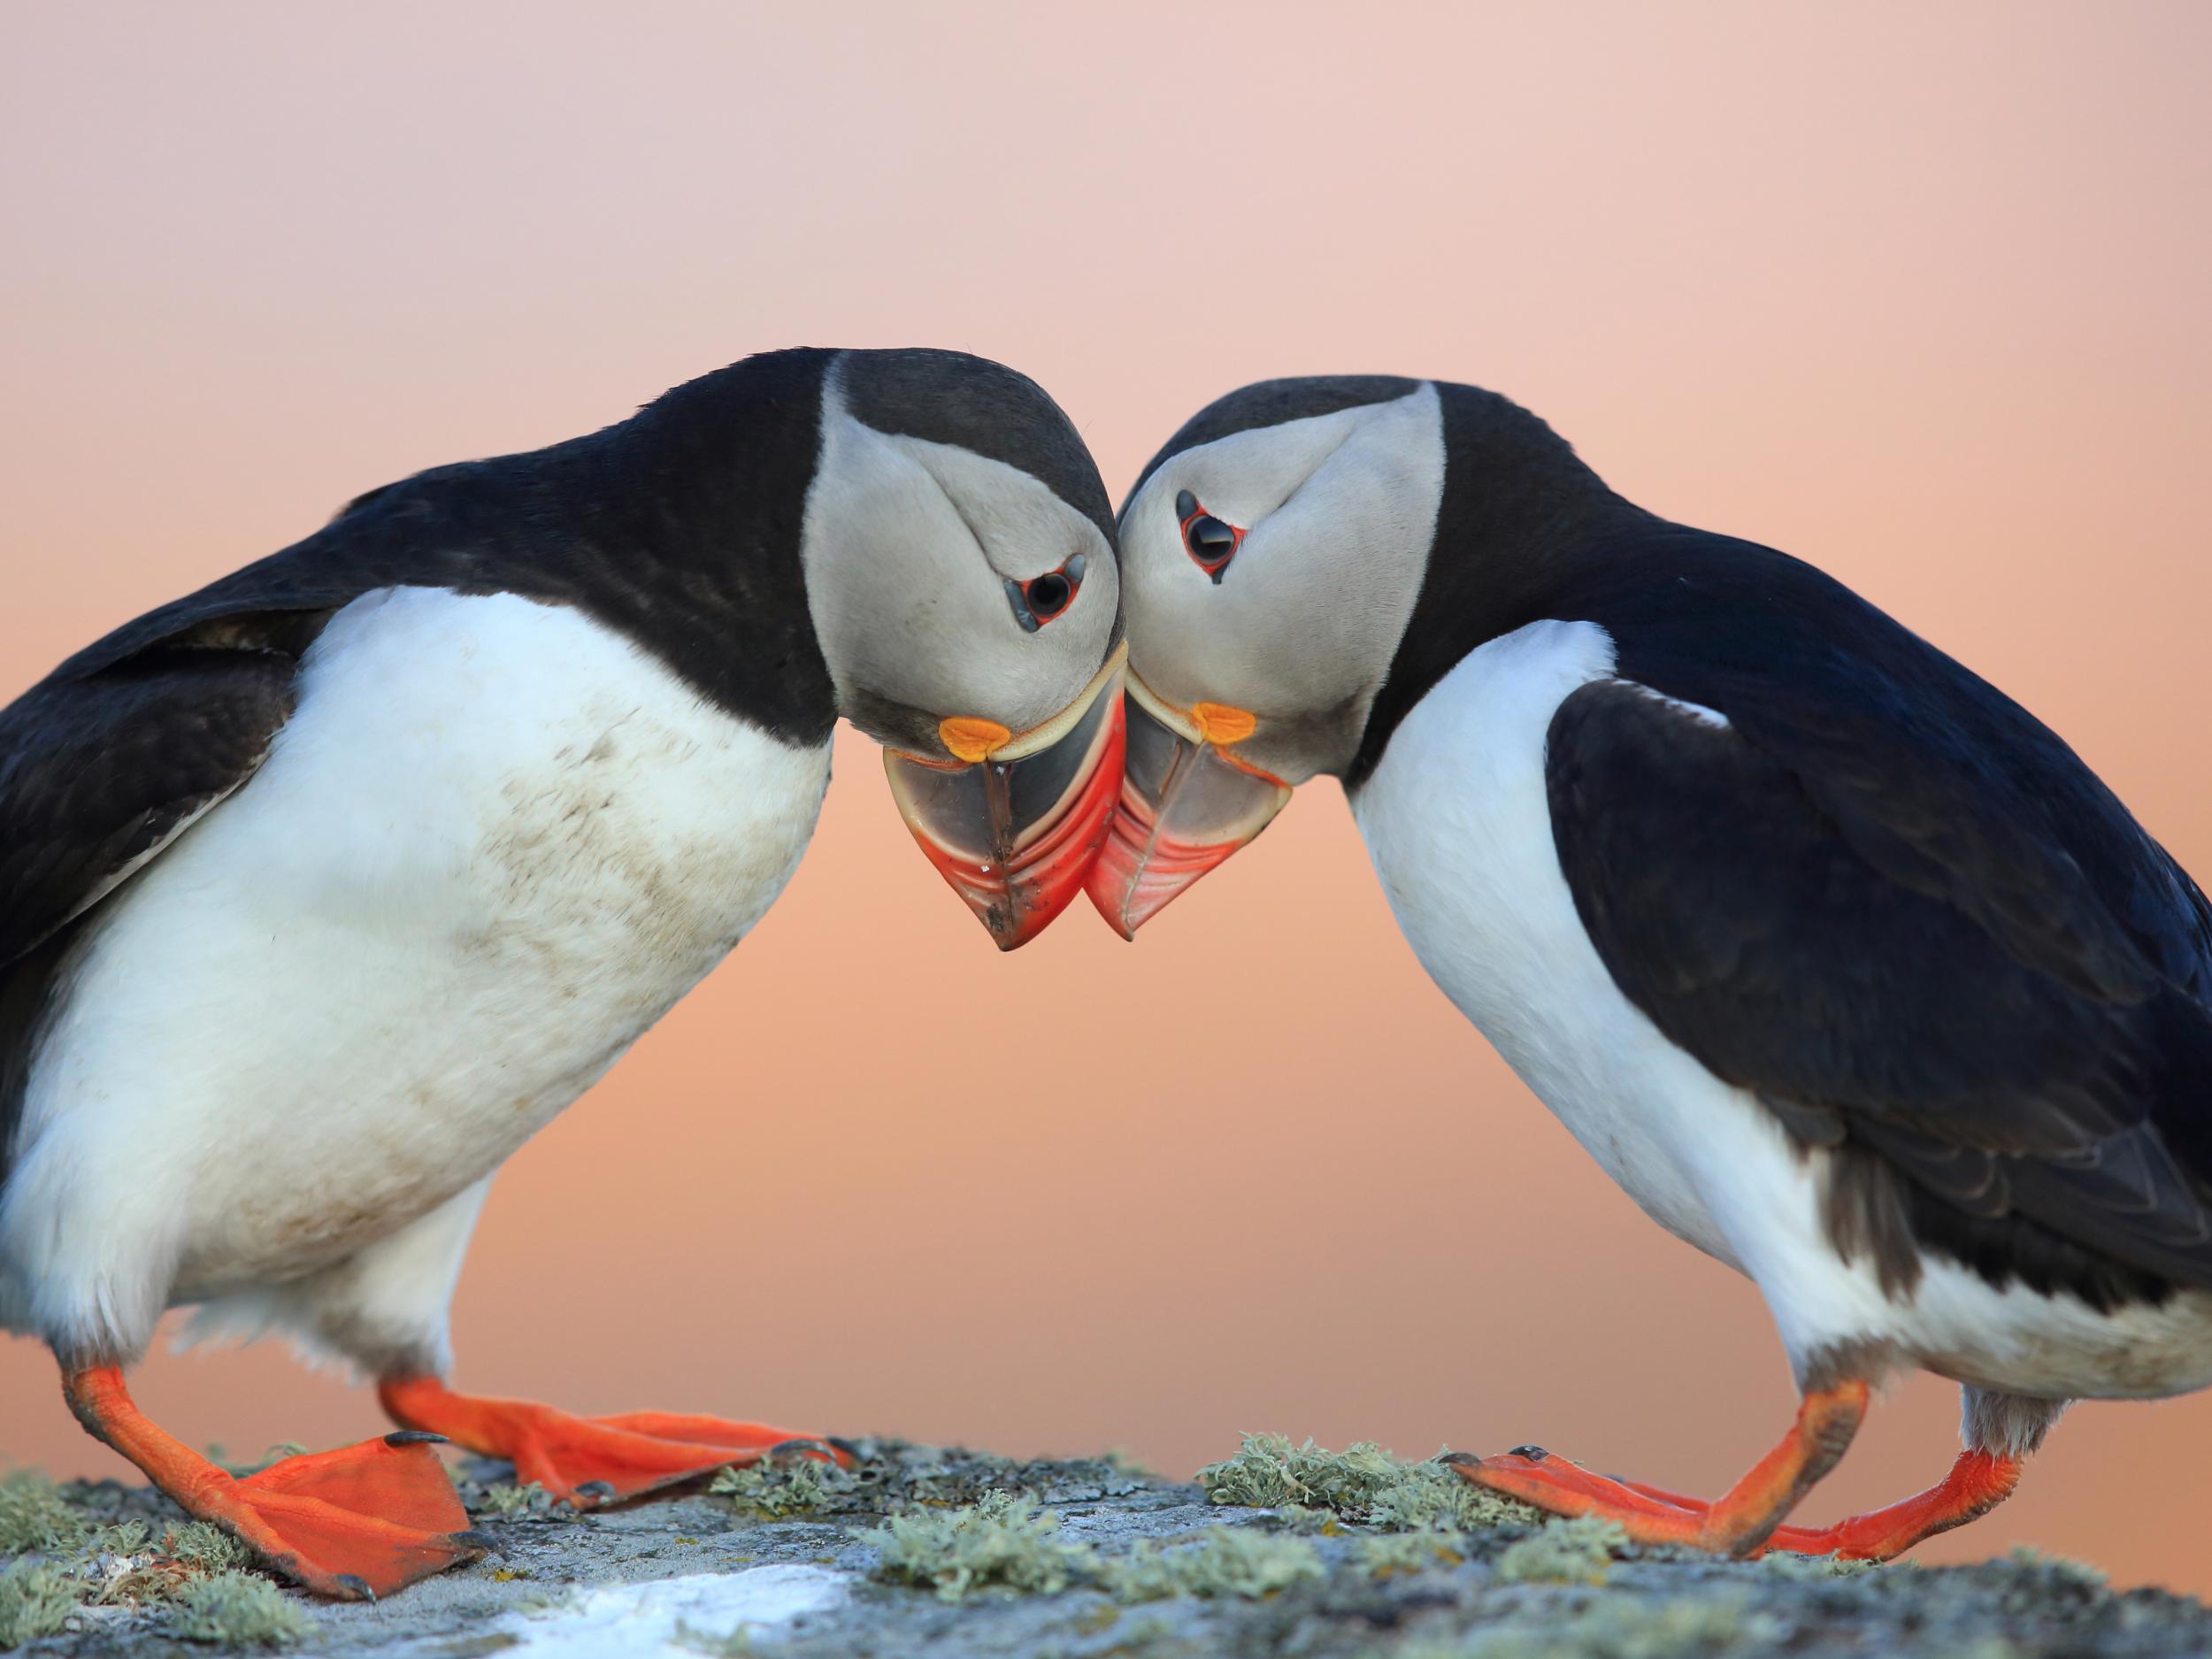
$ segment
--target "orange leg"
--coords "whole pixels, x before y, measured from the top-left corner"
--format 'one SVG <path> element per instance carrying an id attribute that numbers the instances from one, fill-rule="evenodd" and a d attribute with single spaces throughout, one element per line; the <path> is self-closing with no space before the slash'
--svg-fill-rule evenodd
<path id="1" fill-rule="evenodd" d="M 135 1408 L 117 1366 L 100 1366 L 64 1372 L 64 1395 L 86 1429 L 139 1467 L 158 1488 L 196 1517 L 219 1525 L 260 1553 L 271 1565 L 320 1595 L 373 1600 L 484 1552 L 494 1540 L 468 1528 L 468 1517 L 440 1460 L 428 1448 L 437 1436 L 402 1432 L 334 1451 L 288 1457 L 250 1477 L 234 1478 L 160 1429 Z"/>
<path id="2" fill-rule="evenodd" d="M 1863 1419 L 1870 1390 L 1864 1381 L 1853 1380 L 1805 1395 L 1792 1431 L 1723 1497 L 1709 1505 L 1686 1506 L 1672 1495 L 1608 1479 L 1533 1448 L 1491 1457 L 1458 1456 L 1451 1461 L 1464 1478 L 1551 1512 L 1568 1516 L 1597 1515 L 1616 1520 L 1639 1542 L 1688 1545 L 1731 1555 L 1759 1551 L 1799 1499 L 1840 1459 Z"/>
<path id="3" fill-rule="evenodd" d="M 634 1496 L 732 1465 L 749 1464 L 777 1450 L 790 1449 L 850 1463 L 850 1449 L 839 1441 L 757 1424 L 726 1421 L 717 1417 L 643 1411 L 587 1419 L 539 1403 L 457 1394 L 434 1376 L 387 1379 L 379 1384 L 380 1397 L 391 1418 L 411 1428 L 433 1431 L 472 1451 L 512 1461 L 518 1481 L 537 1483 L 580 1509 Z"/>
<path id="4" fill-rule="evenodd" d="M 1975 1520 L 2009 1496 L 2020 1479 L 2024 1460 L 2014 1455 L 1975 1450 L 1962 1453 L 1944 1479 L 1934 1486 L 1893 1504 L 1820 1528 L 1784 1525 L 1777 1527 L 1765 1548 L 1790 1553 L 1859 1560 L 1888 1560 L 1933 1535 Z M 1623 1482 L 1633 1491 L 1701 1514 L 1710 1508 L 1703 1502 L 1674 1494 L 1640 1482 Z"/>
<path id="5" fill-rule="evenodd" d="M 1962 1453 L 1939 1485 L 1893 1504 L 1819 1529 L 1788 1527 L 1778 1529 L 1772 1547 L 1806 1555 L 1836 1555 L 1847 1559 L 1886 1561 L 1931 1536 L 1975 1520 L 2010 1496 L 2020 1478 L 2024 1461 L 2016 1455 L 1975 1450 Z"/>
<path id="6" fill-rule="evenodd" d="M 2020 1458 L 1982 1451 L 1963 1453 L 1939 1485 L 1899 1503 L 1823 1528 L 1781 1525 L 1782 1518 L 1842 1455 L 1864 1414 L 1869 1391 L 1864 1382 L 1853 1381 L 1807 1395 L 1790 1434 L 1721 1499 L 1709 1503 L 1640 1482 L 1612 1480 L 1531 1447 L 1499 1457 L 1449 1459 L 1465 1479 L 1558 1514 L 1603 1516 L 1618 1521 L 1636 1541 L 1686 1545 L 1732 1555 L 1754 1555 L 1768 1549 L 1872 1560 L 1887 1560 L 1932 1535 L 1975 1519 L 2008 1497 L 2020 1478 Z"/>

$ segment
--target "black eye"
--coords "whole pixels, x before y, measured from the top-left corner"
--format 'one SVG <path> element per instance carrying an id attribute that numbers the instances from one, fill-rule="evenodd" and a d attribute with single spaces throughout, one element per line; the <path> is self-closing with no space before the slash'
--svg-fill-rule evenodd
<path id="1" fill-rule="evenodd" d="M 1225 557 L 1235 549 L 1236 537 L 1232 527 L 1221 520 L 1210 515 L 1201 515 L 1191 521 L 1185 531 L 1187 544 L 1194 556 L 1209 562 Z"/>
<path id="2" fill-rule="evenodd" d="M 1017 621 L 1025 632 L 1032 633 L 1065 611 L 1080 588 L 1087 566 L 1086 556 L 1079 554 L 1071 555 L 1060 567 L 1024 581 L 1006 578 L 1003 584 Z"/>
<path id="3" fill-rule="evenodd" d="M 1073 587 L 1064 574 L 1054 572 L 1045 573 L 1031 580 L 1026 586 L 1025 595 L 1031 612 L 1041 622 L 1048 619 L 1063 610 L 1072 597 Z"/>
<path id="4" fill-rule="evenodd" d="M 1179 491 L 1176 503 L 1178 519 L 1188 555 L 1218 585 L 1243 540 L 1244 531 L 1206 511 L 1191 491 Z"/>

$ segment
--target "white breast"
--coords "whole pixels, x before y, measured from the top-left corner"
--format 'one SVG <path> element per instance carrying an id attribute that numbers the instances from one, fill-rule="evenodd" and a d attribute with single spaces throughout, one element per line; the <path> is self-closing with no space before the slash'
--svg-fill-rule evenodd
<path id="1" fill-rule="evenodd" d="M 1587 622 L 1542 621 L 1479 647 L 1405 717 L 1372 776 L 1353 799 L 1354 812 L 1402 929 L 1431 976 L 1616 1181 L 1660 1225 L 1756 1280 L 1795 1362 L 1843 1342 L 1888 1342 L 1900 1357 L 1990 1389 L 2043 1397 L 2162 1394 L 2212 1382 L 2212 1296 L 2186 1292 L 2163 1307 L 2101 1315 L 2075 1300 L 1993 1287 L 1970 1271 L 1932 1257 L 1916 1295 L 1894 1302 L 1881 1290 L 1870 1263 L 1839 1259 L 1819 1217 L 1827 1154 L 1793 1147 L 1770 1112 L 1673 1045 L 1617 987 L 1583 927 L 1557 861 L 1544 780 L 1546 735 L 1559 703 L 1583 683 L 1611 674 L 1615 654 L 1605 631 Z M 1685 718 L 1718 718 L 1683 704 Z"/>
<path id="2" fill-rule="evenodd" d="M 96 1328 L 140 1340 L 162 1305 L 305 1272 L 343 1256 L 472 1185 L 587 1087 L 758 920 L 796 866 L 828 780 L 828 748 L 795 749 L 703 702 L 660 664 L 576 611 L 517 599 L 401 588 L 362 598 L 334 619 L 304 661 L 300 704 L 259 774 L 142 874 L 81 947 L 28 1082 L 20 1159 L 0 1217 L 0 1273 L 29 1288 L 42 1329 Z"/>
<path id="3" fill-rule="evenodd" d="M 1544 775 L 1545 735 L 1558 704 L 1578 687 L 1612 672 L 1613 645 L 1595 624 L 1541 621 L 1478 648 L 1404 718 L 1372 776 L 1353 798 L 1354 813 L 1401 928 L 1431 976 L 1612 1177 L 1663 1226 L 1724 1260 L 1732 1255 L 1678 1156 L 1674 1125 L 1685 1090 L 1700 1096 L 1716 1086 L 1709 1074 L 1666 1041 L 1616 987 L 1581 926 L 1555 853 Z"/>

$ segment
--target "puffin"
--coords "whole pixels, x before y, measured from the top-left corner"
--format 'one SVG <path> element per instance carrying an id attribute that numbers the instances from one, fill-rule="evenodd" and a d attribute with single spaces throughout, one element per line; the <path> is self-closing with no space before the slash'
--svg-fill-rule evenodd
<path id="1" fill-rule="evenodd" d="M 1463 1479 L 1557 1514 L 1617 1519 L 1634 1540 L 1744 1556 L 1767 1550 L 1882 1560 L 1998 1505 L 2070 1401 L 2169 1397 L 2212 1382 L 2212 910 L 2190 878 L 2062 740 L 1996 688 L 1822 571 L 1776 549 L 1668 521 L 1622 498 L 1537 416 L 1489 390 L 1438 380 L 1354 375 L 1263 381 L 1203 408 L 1147 465 L 1118 516 L 1130 655 L 1123 798 L 1087 890 L 1125 938 L 1262 831 L 1303 781 L 1338 778 L 1402 932 L 1432 979 L 1652 1221 L 1753 1280 L 1771 1312 L 1801 1398 L 1793 1424 L 1748 1473 L 1712 1501 L 1600 1474 L 1536 1446 L 1450 1460 Z M 1920 1494 L 1826 1527 L 1790 1525 L 1793 1508 L 1844 1454 L 1885 1379 L 1915 1367 L 1961 1384 L 1962 1448 L 1942 1478 Z"/>
<path id="2" fill-rule="evenodd" d="M 995 362 L 954 351 L 800 349 L 757 354 L 672 390 L 611 427 L 532 452 L 435 468 L 361 495 L 307 538 L 115 629 L 0 710 L 0 1326 L 50 1346 L 74 1415 L 190 1514 L 219 1525 L 310 1591 L 340 1599 L 380 1596 L 483 1550 L 432 1446 L 442 1440 L 499 1458 L 580 1508 L 629 1497 L 786 1446 L 842 1458 L 842 1446 L 768 1425 L 655 1410 L 595 1417 L 451 1389 L 448 1305 L 493 1173 L 746 936 L 792 875 L 818 818 L 841 717 L 883 745 L 894 801 L 924 851 L 1002 949 L 1029 941 L 1079 894 L 1118 799 L 1123 742 L 1118 583 L 1110 498 L 1074 426 L 1035 382 Z M 142 1414 L 124 1382 L 166 1309 L 188 1303 L 195 1333 L 280 1333 L 372 1379 L 397 1432 L 234 1476 Z"/>

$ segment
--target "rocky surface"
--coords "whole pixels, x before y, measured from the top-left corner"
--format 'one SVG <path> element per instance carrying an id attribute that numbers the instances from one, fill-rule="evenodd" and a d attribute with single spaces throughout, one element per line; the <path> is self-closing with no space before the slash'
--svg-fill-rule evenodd
<path id="1" fill-rule="evenodd" d="M 2085 1567 L 2025 1555 L 1966 1568 L 1889 1567 L 1839 1574 L 1824 1563 L 1727 1563 L 1629 1550 L 1598 1528 L 1430 1515 L 1368 1493 L 1310 1492 L 1310 1508 L 1210 1504 L 1206 1491 L 1103 1460 L 1020 1463 L 956 1450 L 864 1442 L 867 1459 L 852 1477 L 796 1465 L 723 1479 L 720 1486 L 580 1517 L 502 1481 L 500 1465 L 472 1465 L 460 1483 L 465 1500 L 505 1553 L 373 1605 L 319 1605 L 286 1596 L 304 1620 L 278 1644 L 293 1654 L 437 1659 L 689 1654 L 1164 1659 L 1187 1655 L 1398 1655 L 1404 1659 L 1672 1659 L 1676 1656 L 1943 1655 L 1948 1659 L 2212 1654 L 2212 1612 L 2196 1601 L 2148 1590 L 2114 1594 Z M 214 1642 L 184 1640 L 187 1620 L 144 1552 L 96 1550 L 139 1535 L 98 1529 L 142 1519 L 155 1555 L 174 1513 L 151 1494 L 110 1485 L 53 1489 L 92 1529 L 76 1545 L 23 1552 L 23 1566 L 73 1561 L 78 1595 L 97 1577 L 112 1601 L 74 1607 L 63 1630 L 29 1639 L 20 1651 L 43 1655 L 207 1654 L 222 1646 L 220 1617 L 188 1625 Z M 148 1574 L 149 1594 L 114 1594 Z"/>

